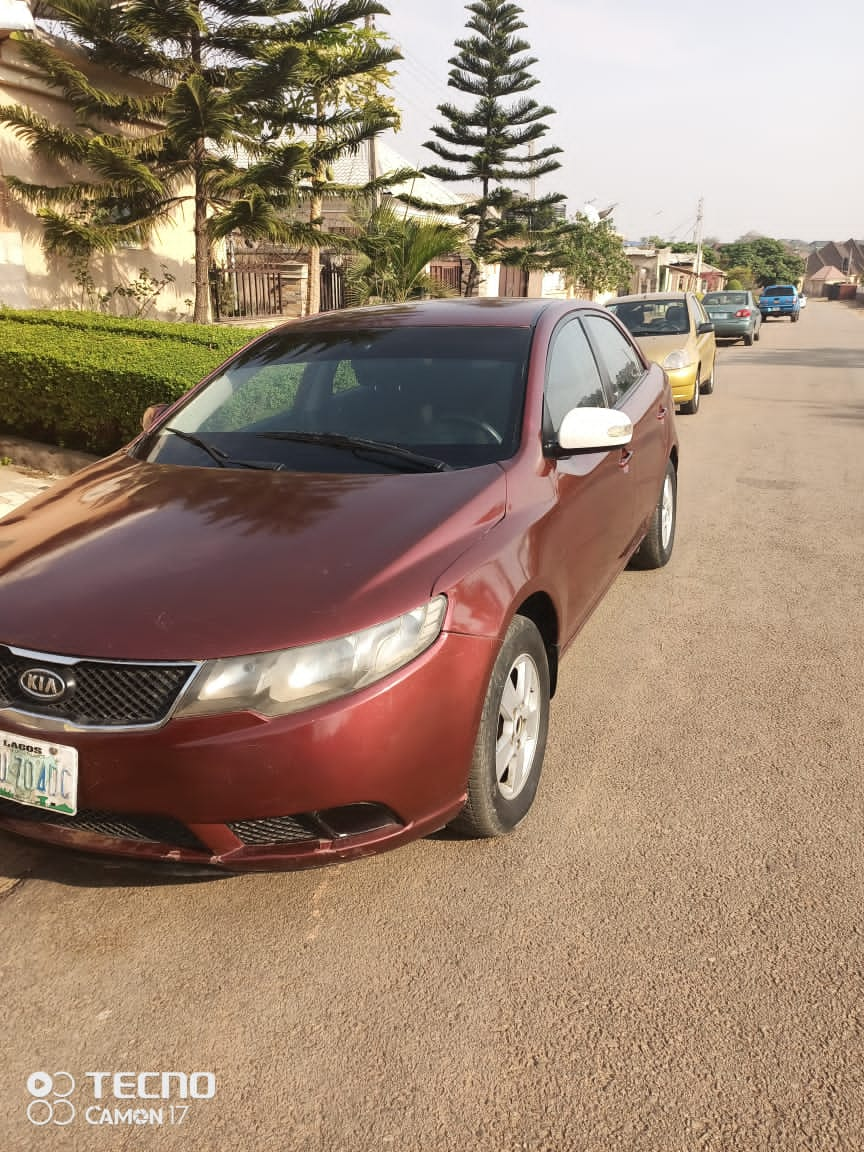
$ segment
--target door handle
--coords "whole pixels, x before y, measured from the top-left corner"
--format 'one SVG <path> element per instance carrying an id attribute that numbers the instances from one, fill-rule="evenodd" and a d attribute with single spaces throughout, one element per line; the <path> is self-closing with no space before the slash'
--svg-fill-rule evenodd
<path id="1" fill-rule="evenodd" d="M 661 405 L 658 410 L 657 419 L 661 421 L 665 420 L 668 411 L 667 407 Z"/>
<path id="2" fill-rule="evenodd" d="M 633 456 L 633 451 L 626 448 L 621 448 L 621 456 L 619 462 L 619 466 L 624 472 L 629 472 L 629 466 Z"/>

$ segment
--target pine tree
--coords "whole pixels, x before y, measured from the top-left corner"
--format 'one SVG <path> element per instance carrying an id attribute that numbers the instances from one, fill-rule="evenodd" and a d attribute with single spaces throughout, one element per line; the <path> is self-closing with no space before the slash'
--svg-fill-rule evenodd
<path id="1" fill-rule="evenodd" d="M 425 167 L 426 172 L 440 180 L 479 184 L 479 195 L 461 211 L 464 219 L 473 221 L 477 233 L 473 243 L 476 259 L 471 261 L 464 294 L 473 296 L 479 277 L 478 263 L 504 259 L 511 264 L 528 258 L 530 221 L 564 198 L 553 194 L 537 199 L 520 195 L 510 185 L 529 183 L 561 167 L 555 158 L 562 150 L 553 146 L 535 147 L 549 129 L 543 121 L 555 111 L 523 95 L 538 83 L 529 70 L 538 60 L 527 54 L 531 46 L 517 35 L 525 27 L 520 6 L 507 0 L 476 0 L 466 6 L 471 15 L 466 27 L 473 34 L 454 43 L 458 53 L 450 59 L 449 86 L 477 99 L 468 111 L 448 102 L 437 107 L 447 123 L 432 127 L 435 138 L 424 145 L 446 162 Z"/>
<path id="2" fill-rule="evenodd" d="M 304 88 L 309 82 L 315 37 L 343 30 L 367 14 L 387 11 L 372 0 L 313 3 L 311 14 L 299 0 L 51 0 L 51 24 L 80 55 L 79 61 L 46 38 L 21 39 L 21 50 L 50 86 L 61 91 L 76 112 L 76 128 L 63 130 L 25 106 L 0 106 L 0 117 L 42 157 L 83 168 L 89 175 L 55 187 L 8 179 L 10 189 L 41 216 L 47 250 L 78 257 L 111 250 L 120 242 L 144 243 L 161 222 L 189 201 L 192 205 L 195 246 L 195 321 L 209 317 L 209 276 L 214 241 L 232 233 L 314 247 L 326 240 L 320 228 L 301 222 L 295 213 L 321 161 L 308 139 L 290 132 L 303 124 Z M 97 87 L 88 77 L 88 64 L 101 65 L 119 78 L 110 90 Z M 350 131 L 330 143 L 329 161 L 359 145 Z M 365 127 L 372 134 L 393 119 L 372 108 Z"/>
<path id="3" fill-rule="evenodd" d="M 413 174 L 407 170 L 388 174 L 383 179 L 370 171 L 368 180 L 361 186 L 341 184 L 333 179 L 333 165 L 344 155 L 354 155 L 385 130 L 399 126 L 399 115 L 393 100 L 380 92 L 392 79 L 388 66 L 402 56 L 374 27 L 374 16 L 388 12 L 377 0 L 312 0 L 305 15 L 292 24 L 293 44 L 303 51 L 297 88 L 267 108 L 267 120 L 278 135 L 288 141 L 289 159 L 293 140 L 303 140 L 306 148 L 307 172 L 304 182 L 309 225 L 313 232 L 321 232 L 324 199 L 372 200 L 380 190 Z M 309 297 L 306 311 L 314 315 L 320 308 L 319 242 L 310 243 Z"/>

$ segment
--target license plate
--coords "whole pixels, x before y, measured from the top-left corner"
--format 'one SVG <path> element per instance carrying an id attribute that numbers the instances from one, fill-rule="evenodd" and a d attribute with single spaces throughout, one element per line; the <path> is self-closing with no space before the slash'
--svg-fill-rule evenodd
<path id="1" fill-rule="evenodd" d="M 729 318 L 729 313 L 721 312 L 717 312 L 712 314 L 714 319 L 725 319 Z"/>
<path id="2" fill-rule="evenodd" d="M 0 796 L 19 803 L 71 815 L 77 813 L 78 750 L 72 747 L 34 739 L 0 730 Z"/>

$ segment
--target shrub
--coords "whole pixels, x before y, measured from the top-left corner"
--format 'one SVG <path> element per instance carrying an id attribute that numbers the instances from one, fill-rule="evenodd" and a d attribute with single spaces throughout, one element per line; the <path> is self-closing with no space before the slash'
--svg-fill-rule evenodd
<path id="1" fill-rule="evenodd" d="M 0 425 L 5 431 L 100 453 L 112 451 L 138 434 L 142 412 L 151 404 L 175 400 L 259 332 L 247 329 L 219 329 L 206 326 L 131 319 L 117 319 L 92 313 L 17 311 L 0 308 Z"/>

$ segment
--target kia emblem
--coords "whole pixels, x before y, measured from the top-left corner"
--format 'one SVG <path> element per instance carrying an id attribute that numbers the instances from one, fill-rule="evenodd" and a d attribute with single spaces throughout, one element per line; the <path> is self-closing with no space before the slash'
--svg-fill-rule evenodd
<path id="1" fill-rule="evenodd" d="M 18 678 L 18 683 L 23 692 L 33 699 L 42 702 L 51 702 L 58 701 L 64 697 L 70 686 L 66 679 L 58 672 L 50 669 L 34 667 L 22 671 Z"/>

